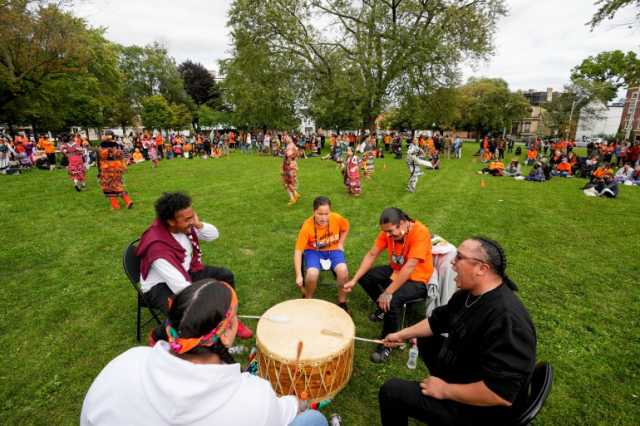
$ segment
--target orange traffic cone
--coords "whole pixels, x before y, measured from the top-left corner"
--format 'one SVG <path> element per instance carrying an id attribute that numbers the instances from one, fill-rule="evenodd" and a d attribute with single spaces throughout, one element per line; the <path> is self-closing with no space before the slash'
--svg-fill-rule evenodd
<path id="1" fill-rule="evenodd" d="M 480 183 L 480 187 L 483 188 L 485 188 L 486 185 L 484 179 L 481 179 Z"/>

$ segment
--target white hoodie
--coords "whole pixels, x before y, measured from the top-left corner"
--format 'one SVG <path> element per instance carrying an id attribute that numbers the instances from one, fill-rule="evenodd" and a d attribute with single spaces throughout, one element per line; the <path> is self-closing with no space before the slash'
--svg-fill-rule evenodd
<path id="1" fill-rule="evenodd" d="M 195 364 L 172 355 L 166 342 L 160 341 L 153 347 L 135 347 L 116 357 L 105 367 L 94 381 L 84 400 L 80 422 L 81 426 L 98 425 L 157 425 L 284 426 L 292 422 L 297 413 L 298 403 L 294 396 L 277 397 L 268 381 L 246 373 L 241 373 L 239 364 Z"/>

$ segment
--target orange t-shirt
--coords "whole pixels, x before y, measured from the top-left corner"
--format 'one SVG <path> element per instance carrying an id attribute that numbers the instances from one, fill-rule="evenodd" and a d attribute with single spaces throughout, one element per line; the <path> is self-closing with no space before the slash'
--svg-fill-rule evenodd
<path id="1" fill-rule="evenodd" d="M 322 251 L 337 250 L 341 233 L 348 231 L 349 227 L 349 221 L 337 213 L 331 212 L 329 215 L 329 224 L 322 226 L 315 224 L 314 217 L 312 216 L 305 220 L 299 232 L 295 247 L 296 250 L 318 250 Z M 320 242 L 316 248 L 316 241 Z"/>
<path id="2" fill-rule="evenodd" d="M 493 162 L 489 163 L 489 169 L 492 170 L 503 170 L 504 168 L 504 163 L 503 163 L 499 161 L 491 161 Z"/>
<path id="3" fill-rule="evenodd" d="M 55 146 L 51 141 L 47 140 L 46 139 L 43 143 L 45 153 L 50 154 L 55 153 Z"/>
<path id="4" fill-rule="evenodd" d="M 572 171 L 571 164 L 567 163 L 559 163 L 557 166 L 557 170 L 561 172 L 566 172 L 570 174 L 571 174 Z"/>
<path id="5" fill-rule="evenodd" d="M 392 239 L 384 232 L 380 232 L 376 240 L 375 245 L 380 250 L 387 248 L 388 254 L 389 264 L 394 271 L 399 271 L 410 258 L 417 259 L 418 263 L 409 278 L 412 281 L 427 283 L 433 272 L 432 248 L 430 232 L 426 226 L 419 221 L 415 221 L 411 227 L 403 242 L 397 242 Z M 401 264 L 395 262 L 394 257 L 403 257 L 405 262 Z"/>
<path id="6" fill-rule="evenodd" d="M 529 159 L 536 159 L 538 154 L 536 150 L 529 150 L 527 154 Z"/>

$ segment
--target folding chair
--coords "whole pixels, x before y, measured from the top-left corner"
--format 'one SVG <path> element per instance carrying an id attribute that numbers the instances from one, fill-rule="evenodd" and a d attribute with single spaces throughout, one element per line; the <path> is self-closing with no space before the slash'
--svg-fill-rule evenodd
<path id="1" fill-rule="evenodd" d="M 128 245 L 123 254 L 123 269 L 137 294 L 137 309 L 136 332 L 136 338 L 139 343 L 141 340 L 141 328 L 154 320 L 157 324 L 161 324 L 161 319 L 162 313 L 148 304 L 144 295 L 141 290 L 139 281 L 140 277 L 140 260 L 135 254 L 135 253 L 139 239 L 136 239 Z M 142 308 L 147 308 L 151 314 L 152 318 L 141 324 L 141 312 Z"/>
<path id="2" fill-rule="evenodd" d="M 536 366 L 531 379 L 528 403 L 525 409 L 512 426 L 526 426 L 531 424 L 542 408 L 551 390 L 553 379 L 553 370 L 550 364 L 546 362 L 539 362 Z"/>
<path id="3" fill-rule="evenodd" d="M 405 323 L 406 317 L 407 307 L 410 307 L 418 304 L 423 303 L 426 305 L 427 299 L 428 298 L 417 298 L 408 301 L 403 304 L 402 311 L 402 318 L 400 326 L 400 330 L 404 329 L 406 325 Z M 426 310 L 426 306 L 425 305 L 425 309 L 422 311 Z"/>

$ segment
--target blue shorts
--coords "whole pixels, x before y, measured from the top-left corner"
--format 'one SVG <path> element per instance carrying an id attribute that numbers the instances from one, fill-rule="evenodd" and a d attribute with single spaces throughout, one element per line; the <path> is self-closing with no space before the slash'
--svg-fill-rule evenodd
<path id="1" fill-rule="evenodd" d="M 340 264 L 346 264 L 345 256 L 343 251 L 339 250 L 330 250 L 326 251 L 312 250 L 306 249 L 308 250 L 304 250 L 304 265 L 303 269 L 315 268 L 320 271 L 323 270 L 320 263 L 320 259 L 327 259 L 331 261 L 331 270 L 335 270 L 336 267 Z"/>

